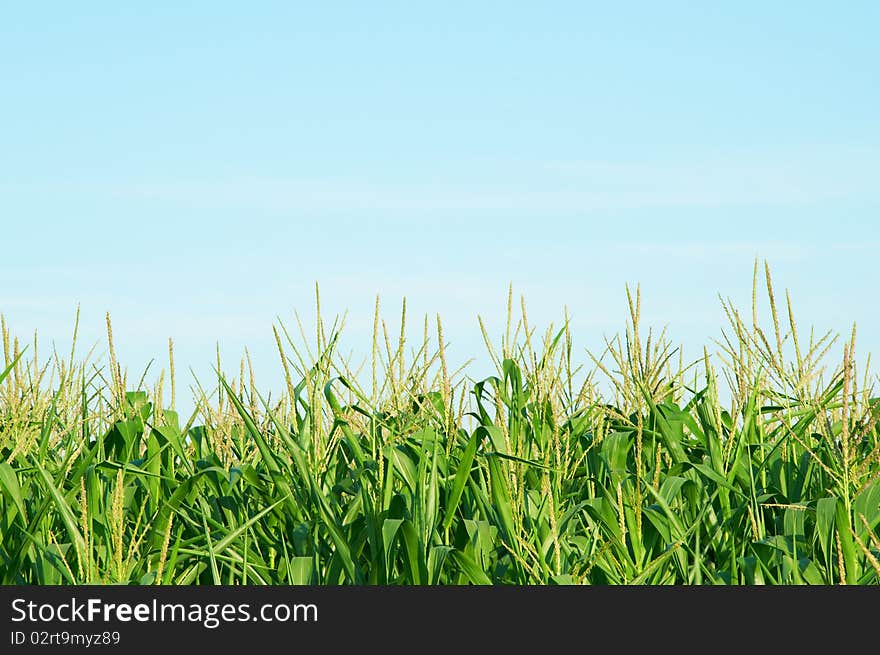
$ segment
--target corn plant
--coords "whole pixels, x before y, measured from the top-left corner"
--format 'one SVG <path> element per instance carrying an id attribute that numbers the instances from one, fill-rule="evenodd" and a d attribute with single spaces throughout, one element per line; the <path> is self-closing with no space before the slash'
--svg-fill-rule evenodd
<path id="1" fill-rule="evenodd" d="M 507 327 L 497 346 L 480 320 L 493 370 L 473 378 L 469 369 L 450 370 L 440 318 L 425 321 L 423 342 L 406 351 L 404 302 L 399 339 L 394 344 L 377 302 L 369 370 L 358 369 L 341 353 L 342 323 L 318 320 L 316 335 L 295 337 L 280 323 L 273 331 L 286 388 L 276 396 L 260 394 L 247 353 L 236 376 L 224 373 L 218 356 L 216 384 L 193 386 L 194 410 L 188 417 L 178 414 L 173 344 L 169 343 L 169 394 L 164 371 L 155 384 L 131 380 L 117 360 L 108 316 L 108 361 L 76 356 L 75 345 L 68 356 L 39 360 L 36 340 L 25 348 L 2 323 L 4 360 L 0 375 L 0 584 L 367 584 L 372 585 L 549 584 L 877 584 L 880 579 L 880 399 L 873 395 L 871 374 L 857 375 L 854 332 L 841 348 L 833 334 L 801 339 L 788 298 L 786 316 L 780 316 L 768 268 L 764 274 L 772 326 L 758 325 L 756 270 L 751 321 L 722 299 L 729 321 L 716 346 L 689 362 L 667 337 L 641 328 L 640 293 L 627 290 L 629 316 L 625 331 L 595 351 L 576 351 L 570 320 L 539 334 L 508 296 Z M 827 363 L 842 349 L 838 364 Z"/>

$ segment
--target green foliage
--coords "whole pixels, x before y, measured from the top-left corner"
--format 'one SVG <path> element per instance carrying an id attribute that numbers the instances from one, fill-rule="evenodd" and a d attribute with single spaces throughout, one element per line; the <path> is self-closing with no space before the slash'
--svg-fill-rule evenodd
<path id="1" fill-rule="evenodd" d="M 777 344 L 771 346 L 757 322 L 749 328 L 726 303 L 732 326 L 717 357 L 672 367 L 673 352 L 662 335 L 640 340 L 638 299 L 630 298 L 631 315 L 625 338 L 612 340 L 589 374 L 573 366 L 571 325 L 549 330 L 537 349 L 524 312 L 512 339 L 509 326 L 491 376 L 476 380 L 448 374 L 441 332 L 432 351 L 429 336 L 406 364 L 403 335 L 396 351 L 386 342 L 385 358 L 373 344 L 373 388 L 367 392 L 336 349 L 338 332 L 319 325 L 314 358 L 275 331 L 289 391 L 278 401 L 263 400 L 248 380 L 220 377 L 214 393 L 199 392 L 196 411 L 185 424 L 162 400 L 162 384 L 123 393 L 125 381 L 112 354 L 106 382 L 95 366 L 55 361 L 56 381 L 47 392 L 41 385 L 46 371 L 9 347 L 0 377 L 0 584 L 114 583 L 140 584 L 877 584 L 880 579 L 880 403 L 867 384 L 857 387 L 852 341 L 845 346 L 842 364 L 830 371 L 820 364 L 831 338 L 799 344 L 793 320 L 783 336 L 767 274 Z M 604 373 L 610 390 L 601 395 L 596 377 Z M 729 391 L 719 391 L 719 378 L 727 379 Z M 720 377 L 712 359 L 723 362 Z"/>

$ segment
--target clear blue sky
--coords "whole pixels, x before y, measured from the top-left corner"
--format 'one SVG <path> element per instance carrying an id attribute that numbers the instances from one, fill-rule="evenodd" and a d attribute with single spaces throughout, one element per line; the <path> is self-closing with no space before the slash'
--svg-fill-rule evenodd
<path id="1" fill-rule="evenodd" d="M 442 312 L 454 353 L 462 359 L 482 350 L 475 314 L 479 313 L 500 333 L 508 280 L 527 297 L 535 324 L 557 319 L 568 304 L 581 345 L 594 348 L 624 325 L 624 283 L 642 283 L 646 319 L 693 349 L 720 334 L 719 291 L 747 305 L 754 257 L 769 258 L 779 287 L 790 287 L 801 323 L 845 331 L 858 320 L 861 347 L 880 353 L 880 312 L 876 305 L 880 160 L 879 3 L 819 3 L 488 3 L 228 3 L 216 2 L 20 3 L 0 9 L 0 309 L 22 337 L 37 327 L 45 338 L 67 343 L 76 304 L 82 303 L 85 339 L 101 337 L 104 311 L 112 311 L 120 354 L 134 369 L 164 352 L 167 336 L 175 336 L 181 360 L 207 372 L 216 340 L 231 359 L 248 343 L 264 380 L 277 379 L 270 327 L 277 316 L 292 324 L 293 308 L 309 315 L 314 280 L 322 285 L 325 315 L 350 309 L 349 348 L 368 350 L 373 295 L 379 292 L 392 317 L 405 294 L 412 314 Z"/>

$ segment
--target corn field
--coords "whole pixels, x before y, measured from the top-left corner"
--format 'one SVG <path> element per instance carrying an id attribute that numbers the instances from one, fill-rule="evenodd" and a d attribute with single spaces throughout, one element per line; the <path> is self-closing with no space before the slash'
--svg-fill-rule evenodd
<path id="1" fill-rule="evenodd" d="M 221 369 L 210 385 L 192 387 L 195 410 L 180 414 L 172 343 L 166 369 L 154 385 L 131 379 L 116 357 L 108 316 L 108 356 L 99 361 L 72 352 L 39 360 L 35 344 L 23 345 L 3 321 L 4 361 L 0 377 L 0 584 L 457 585 L 647 584 L 652 585 L 877 584 L 880 580 L 880 406 L 870 373 L 857 367 L 855 330 L 842 341 L 834 335 L 799 334 L 790 303 L 777 300 L 768 268 L 760 278 L 756 270 L 751 313 L 721 301 L 728 321 L 712 348 L 689 361 L 665 334 L 642 327 L 640 293 L 627 289 L 629 312 L 625 332 L 591 351 L 577 345 L 568 318 L 539 332 L 510 295 L 505 332 L 497 340 L 479 322 L 492 366 L 483 375 L 448 364 L 441 320 L 425 318 L 423 341 L 412 348 L 404 339 L 405 302 L 399 338 L 391 334 L 376 305 L 371 353 L 358 368 L 340 353 L 341 325 L 318 320 L 315 334 L 294 336 L 280 323 L 273 331 L 285 388 L 279 395 L 261 395 L 247 356 L 232 376 Z M 769 316 L 758 317 L 758 295 L 769 301 Z"/>

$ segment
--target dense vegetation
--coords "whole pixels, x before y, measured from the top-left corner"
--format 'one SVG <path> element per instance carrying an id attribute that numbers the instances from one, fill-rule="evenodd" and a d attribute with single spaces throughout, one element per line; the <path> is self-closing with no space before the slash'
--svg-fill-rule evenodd
<path id="1" fill-rule="evenodd" d="M 318 320 L 317 334 L 294 340 L 282 325 L 274 330 L 287 390 L 274 400 L 260 396 L 246 361 L 235 378 L 219 375 L 214 390 L 196 389 L 196 411 L 189 417 L 178 416 L 172 348 L 167 382 L 130 384 L 116 358 L 108 319 L 109 353 L 104 364 L 57 354 L 42 364 L 3 327 L 5 366 L 0 370 L 0 582 L 6 584 L 106 583 L 219 584 L 877 584 L 880 579 L 880 400 L 872 397 L 870 375 L 856 371 L 853 336 L 841 346 L 832 335 L 800 337 L 790 309 L 780 317 L 768 271 L 766 281 L 772 323 L 766 331 L 758 325 L 757 298 L 748 319 L 723 301 L 729 321 L 714 353 L 687 362 L 662 334 L 640 333 L 638 294 L 627 294 L 631 311 L 625 334 L 581 359 L 568 323 L 539 335 L 509 302 L 507 328 L 497 351 L 483 329 L 496 371 L 476 380 L 448 369 L 441 323 L 425 320 L 423 343 L 409 349 L 403 337 L 391 339 L 377 309 L 371 356 L 358 372 L 339 353 L 339 330 Z"/>

